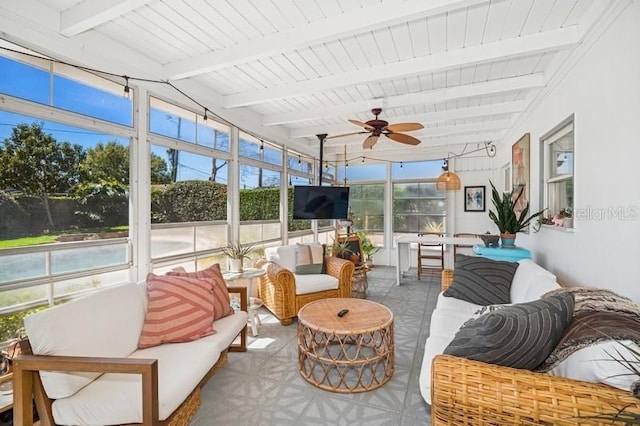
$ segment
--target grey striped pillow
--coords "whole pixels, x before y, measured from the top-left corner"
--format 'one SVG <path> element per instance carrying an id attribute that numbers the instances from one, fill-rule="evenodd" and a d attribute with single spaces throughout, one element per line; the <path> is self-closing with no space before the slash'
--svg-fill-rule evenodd
<path id="1" fill-rule="evenodd" d="M 545 361 L 557 345 L 573 316 L 574 298 L 569 292 L 526 303 L 510 305 L 490 312 L 464 325 L 457 333 L 453 340 L 443 353 L 504 366 L 533 370 Z"/>
<path id="2" fill-rule="evenodd" d="M 510 303 L 510 290 L 512 281 L 519 264 L 510 262 L 497 261 L 483 257 L 461 255 L 457 254 L 455 260 L 455 266 L 453 280 L 450 287 L 442 295 L 459 299 L 479 305 L 505 304 Z"/>

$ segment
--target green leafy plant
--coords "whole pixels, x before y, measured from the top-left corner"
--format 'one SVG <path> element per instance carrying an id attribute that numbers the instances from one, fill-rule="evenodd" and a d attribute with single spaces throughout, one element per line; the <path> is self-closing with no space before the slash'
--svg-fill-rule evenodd
<path id="1" fill-rule="evenodd" d="M 430 220 L 426 222 L 425 227 L 425 232 L 432 233 L 443 233 L 444 231 L 444 226 L 443 222 L 438 222 Z"/>
<path id="2" fill-rule="evenodd" d="M 367 260 L 371 260 L 373 255 L 379 251 L 381 247 L 376 247 L 367 236 L 365 231 L 358 231 L 357 234 L 360 241 L 361 249 L 363 253 Z"/>
<path id="3" fill-rule="evenodd" d="M 501 233 L 511 234 L 515 234 L 527 228 L 532 220 L 542 215 L 545 210 L 544 209 L 529 216 L 529 202 L 518 215 L 515 208 L 525 189 L 521 188 L 514 198 L 515 190 L 501 194 L 497 190 L 492 182 L 490 181 L 492 189 L 492 201 L 496 211 L 490 210 L 489 215 L 490 219 L 495 223 Z"/>
<path id="4" fill-rule="evenodd" d="M 341 241 L 336 241 L 334 238 L 332 247 L 333 253 L 334 255 L 341 258 L 344 258 L 352 253 L 349 242 L 347 240 Z"/>
<path id="5" fill-rule="evenodd" d="M 233 259 L 249 259 L 254 250 L 253 246 L 249 245 L 243 245 L 239 243 L 230 243 L 226 246 L 221 248 L 221 250 L 228 258 Z"/>

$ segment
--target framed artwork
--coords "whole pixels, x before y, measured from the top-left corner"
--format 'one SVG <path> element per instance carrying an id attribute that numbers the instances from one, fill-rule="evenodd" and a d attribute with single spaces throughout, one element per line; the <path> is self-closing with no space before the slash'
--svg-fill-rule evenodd
<path id="1" fill-rule="evenodd" d="M 465 186 L 464 189 L 465 202 L 464 203 L 464 212 L 485 212 L 485 206 L 486 196 L 485 198 L 486 186 Z"/>
<path id="2" fill-rule="evenodd" d="M 522 195 L 515 206 L 515 210 L 518 215 L 521 212 L 530 200 L 530 134 L 526 132 L 512 147 L 512 186 L 514 199 L 522 189 Z"/>

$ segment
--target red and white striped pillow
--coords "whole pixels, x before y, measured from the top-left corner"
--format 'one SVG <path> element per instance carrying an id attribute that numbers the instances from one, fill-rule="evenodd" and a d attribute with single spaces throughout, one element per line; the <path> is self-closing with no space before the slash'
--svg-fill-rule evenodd
<path id="1" fill-rule="evenodd" d="M 230 298 L 226 283 L 221 272 L 220 265 L 216 263 L 203 270 L 195 272 L 186 272 L 177 270 L 173 270 L 166 273 L 169 276 L 178 276 L 210 280 L 211 284 L 214 297 L 214 314 L 213 319 L 216 320 L 225 317 L 234 313 L 233 309 L 230 304 Z"/>
<path id="2" fill-rule="evenodd" d="M 175 276 L 161 276 L 150 273 L 147 277 L 148 305 L 144 323 L 138 343 L 138 348 L 146 348 L 165 343 L 174 343 L 191 341 L 216 333 L 213 328 L 214 302 L 214 294 L 209 280 Z"/>

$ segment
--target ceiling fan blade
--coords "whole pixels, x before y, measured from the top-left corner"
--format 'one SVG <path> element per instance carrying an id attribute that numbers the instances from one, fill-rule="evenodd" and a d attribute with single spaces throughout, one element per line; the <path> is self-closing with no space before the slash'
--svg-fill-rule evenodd
<path id="1" fill-rule="evenodd" d="M 391 139 L 398 142 L 410 145 L 417 145 L 421 143 L 422 142 L 418 139 L 412 136 L 400 133 L 385 133 L 386 136 Z"/>
<path id="2" fill-rule="evenodd" d="M 422 124 L 418 123 L 394 123 L 396 124 L 391 124 L 387 126 L 387 130 L 391 131 L 392 132 L 402 132 L 418 130 L 425 128 Z"/>
<path id="3" fill-rule="evenodd" d="M 365 149 L 372 148 L 376 143 L 379 137 L 380 136 L 372 135 L 368 137 L 364 140 L 363 147 Z"/>
<path id="4" fill-rule="evenodd" d="M 349 122 L 358 126 L 363 127 L 367 129 L 372 130 L 374 129 L 374 127 L 366 123 L 356 120 L 354 120 L 350 119 Z"/>
<path id="5" fill-rule="evenodd" d="M 353 135 L 357 135 L 359 134 L 370 133 L 365 131 L 364 131 L 361 131 L 357 132 L 353 132 L 335 135 L 326 137 L 325 140 L 337 138 Z"/>

